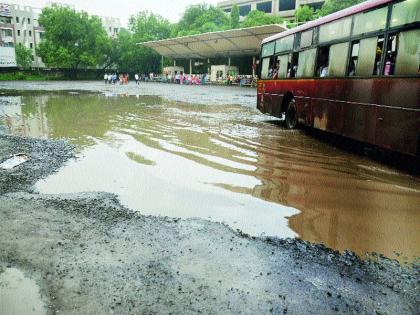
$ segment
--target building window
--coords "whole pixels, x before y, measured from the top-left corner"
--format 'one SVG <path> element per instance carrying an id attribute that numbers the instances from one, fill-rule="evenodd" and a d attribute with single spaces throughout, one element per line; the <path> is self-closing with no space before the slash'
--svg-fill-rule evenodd
<path id="1" fill-rule="evenodd" d="M 32 23 L 31 22 L 30 18 L 27 18 L 27 19 L 28 24 Z"/>
<path id="2" fill-rule="evenodd" d="M 30 48 L 33 49 L 33 43 L 30 43 Z"/>
<path id="3" fill-rule="evenodd" d="M 117 34 L 119 30 L 118 28 L 114 28 L 114 34 Z"/>
<path id="4" fill-rule="evenodd" d="M 21 31 L 19 30 L 17 30 L 17 35 L 20 36 L 21 35 Z"/>
<path id="5" fill-rule="evenodd" d="M 251 10 L 251 5 L 243 5 L 245 6 L 240 6 L 239 8 L 239 12 L 240 16 L 244 16 L 248 15 Z"/>
<path id="6" fill-rule="evenodd" d="M 13 33 L 11 29 L 2 29 L 1 32 L 1 36 L 4 37 L 12 37 L 13 35 Z"/>
<path id="7" fill-rule="evenodd" d="M 19 23 L 19 17 L 14 18 L 16 19 L 16 23 Z"/>
<path id="8" fill-rule="evenodd" d="M 267 2 L 257 3 L 257 7 L 256 5 L 257 10 L 267 13 L 272 13 L 272 2 L 271 1 Z"/>
<path id="9" fill-rule="evenodd" d="M 231 12 L 231 8 L 228 8 L 223 10 L 225 13 L 230 13 Z"/>
<path id="10" fill-rule="evenodd" d="M 0 23 L 9 24 L 11 24 L 12 18 L 10 17 L 4 17 L 0 16 Z"/>
<path id="11" fill-rule="evenodd" d="M 279 5 L 279 11 L 283 11 L 294 10 L 296 6 L 296 0 L 280 0 Z"/>
<path id="12" fill-rule="evenodd" d="M 319 2 L 315 3 L 309 3 L 304 5 L 306 5 L 313 9 L 315 11 L 321 9 L 322 5 L 323 7 L 324 2 Z"/>
<path id="13" fill-rule="evenodd" d="M 29 31 L 29 35 L 31 38 L 32 34 L 32 31 L 30 29 Z"/>

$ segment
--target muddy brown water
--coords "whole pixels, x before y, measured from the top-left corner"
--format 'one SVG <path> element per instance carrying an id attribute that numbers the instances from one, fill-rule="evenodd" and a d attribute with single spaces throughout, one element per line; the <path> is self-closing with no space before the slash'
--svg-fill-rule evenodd
<path id="1" fill-rule="evenodd" d="M 420 255 L 420 178 L 385 166 L 365 157 L 344 151 L 327 142 L 322 142 L 302 131 L 290 131 L 283 129 L 277 121 L 261 114 L 254 107 L 250 95 L 244 94 L 245 101 L 240 105 L 226 105 L 215 103 L 197 104 L 144 95 L 130 96 L 117 93 L 38 92 L 9 95 L 0 96 L 0 130 L 13 134 L 53 139 L 68 138 L 77 147 L 79 158 L 68 163 L 57 173 L 37 183 L 36 189 L 42 193 L 56 194 L 90 191 L 105 191 L 117 194 L 124 205 L 147 214 L 186 218 L 197 217 L 222 222 L 252 235 L 266 235 L 282 237 L 297 237 L 340 250 L 349 249 L 361 255 L 367 252 L 378 252 L 395 259 L 397 251 L 409 260 Z M 171 87 L 166 85 L 156 85 L 156 89 Z"/>

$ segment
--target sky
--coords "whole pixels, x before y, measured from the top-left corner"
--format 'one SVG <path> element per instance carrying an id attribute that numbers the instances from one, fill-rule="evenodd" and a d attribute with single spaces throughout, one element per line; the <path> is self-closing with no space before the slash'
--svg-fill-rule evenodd
<path id="1" fill-rule="evenodd" d="M 53 2 L 58 2 L 70 4 L 75 6 L 76 10 L 83 10 L 95 15 L 117 17 L 121 19 L 123 26 L 126 26 L 130 16 L 140 11 L 147 10 L 159 14 L 173 22 L 178 21 L 182 13 L 187 6 L 204 2 L 215 5 L 222 0 L 110 0 L 58 0 Z M 52 0 L 0 0 L 1 2 L 8 3 L 13 3 L 23 5 L 27 5 L 39 8 L 43 7 Z"/>

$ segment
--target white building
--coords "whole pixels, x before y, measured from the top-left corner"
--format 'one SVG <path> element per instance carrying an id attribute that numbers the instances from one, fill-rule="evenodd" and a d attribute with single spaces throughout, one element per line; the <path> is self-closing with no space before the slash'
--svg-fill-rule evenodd
<path id="1" fill-rule="evenodd" d="M 16 67 L 15 48 L 14 50 L 15 37 L 14 26 L 12 23 L 12 16 L 10 6 L 4 4 L 0 4 L 0 68 L 11 67 Z"/>
<path id="2" fill-rule="evenodd" d="M 102 21 L 103 26 L 107 33 L 109 37 L 114 38 L 116 37 L 121 29 L 121 23 L 119 18 L 109 17 L 100 17 Z"/>
<path id="3" fill-rule="evenodd" d="M 247 14 L 253 10 L 257 10 L 262 11 L 269 14 L 277 15 L 287 20 L 294 20 L 295 12 L 300 6 L 307 5 L 315 9 L 319 9 L 321 7 L 325 0 L 227 0 L 219 2 L 217 6 L 226 12 L 230 13 L 233 5 L 238 5 L 241 17 L 245 17 Z"/>
<path id="4" fill-rule="evenodd" d="M 35 8 L 30 6 L 4 3 L 0 3 L 0 67 L 16 67 L 15 50 L 16 45 L 21 44 L 32 50 L 32 68 L 43 68 L 45 66 L 41 58 L 37 56 L 36 50 L 42 39 L 44 30 L 39 24 L 38 19 L 41 9 Z M 105 30 L 110 37 L 115 37 L 121 29 L 121 24 L 120 19 L 109 17 L 100 17 L 102 21 Z M 47 5 L 56 5 L 68 7 L 74 9 L 74 5 L 69 5 L 57 2 L 51 2 Z"/>

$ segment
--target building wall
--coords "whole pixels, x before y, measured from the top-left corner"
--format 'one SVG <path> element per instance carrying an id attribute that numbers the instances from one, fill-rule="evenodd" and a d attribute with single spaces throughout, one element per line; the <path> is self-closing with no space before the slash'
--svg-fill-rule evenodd
<path id="1" fill-rule="evenodd" d="M 114 38 L 116 37 L 121 29 L 121 23 L 119 18 L 107 17 L 100 17 L 102 21 L 103 26 L 107 33 L 109 37 Z"/>
<path id="2" fill-rule="evenodd" d="M 41 9 L 35 8 L 30 6 L 4 3 L 0 3 L 0 67 L 16 67 L 16 61 L 12 62 L 12 51 L 17 44 L 21 44 L 32 50 L 33 61 L 32 68 L 44 68 L 45 65 L 37 54 L 36 49 L 42 40 L 44 30 L 39 24 L 38 19 Z M 121 29 L 121 24 L 120 19 L 109 17 L 100 17 L 102 21 L 105 30 L 110 37 L 115 37 Z M 47 5 L 55 4 L 69 7 L 74 9 L 74 6 L 53 2 L 51 2 Z"/>
<path id="3" fill-rule="evenodd" d="M 324 0 L 227 0 L 219 2 L 217 6 L 226 12 L 229 13 L 233 5 L 236 4 L 238 5 L 240 10 L 240 14 L 242 17 L 247 15 L 247 12 L 254 10 L 258 10 L 266 12 L 266 13 L 280 16 L 288 20 L 293 20 L 296 9 L 303 5 L 307 5 L 311 6 L 315 8 L 319 8 L 323 4 Z M 271 11 L 269 12 L 270 3 L 271 5 Z"/>

